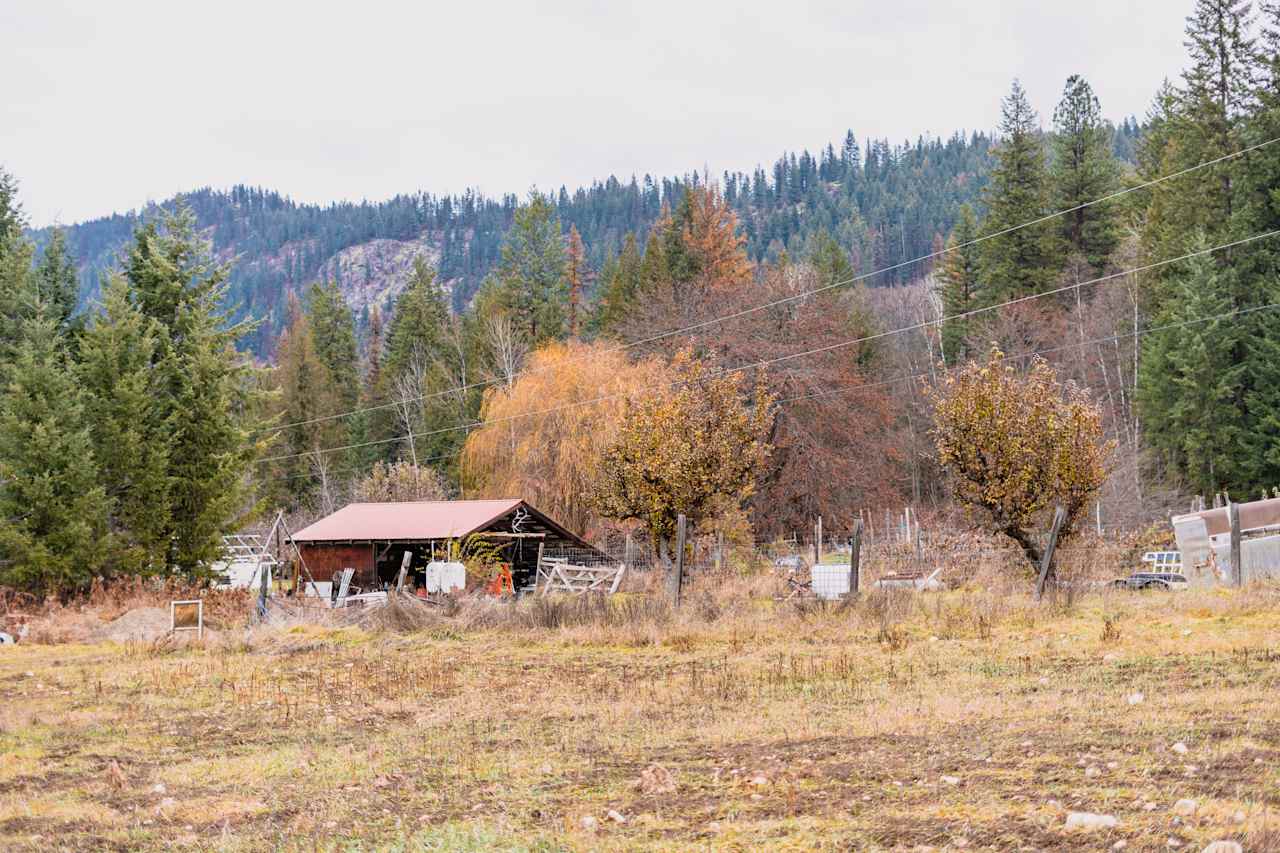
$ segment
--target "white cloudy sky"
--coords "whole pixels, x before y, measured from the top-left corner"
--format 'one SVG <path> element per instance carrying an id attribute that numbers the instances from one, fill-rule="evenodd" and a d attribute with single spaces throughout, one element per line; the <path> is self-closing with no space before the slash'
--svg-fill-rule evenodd
<path id="1" fill-rule="evenodd" d="M 1182 22 L 1192 0 L 1015 0 L 671 3 L 511 2 L 243 2 L 2 0 L 0 18 L 5 50 L 0 53 L 0 165 L 17 176 L 31 224 L 70 223 L 165 198 L 182 189 L 247 183 L 272 187 L 303 201 L 380 198 L 407 191 L 455 192 L 472 185 L 489 194 L 578 184 L 603 176 L 766 167 L 783 149 L 818 148 L 844 135 L 902 138 L 995 126 L 999 99 L 1020 76 L 1046 124 L 1067 75 L 1080 72 L 1093 82 L 1107 116 L 1142 115 L 1162 78 L 1177 76 L 1183 62 Z"/>

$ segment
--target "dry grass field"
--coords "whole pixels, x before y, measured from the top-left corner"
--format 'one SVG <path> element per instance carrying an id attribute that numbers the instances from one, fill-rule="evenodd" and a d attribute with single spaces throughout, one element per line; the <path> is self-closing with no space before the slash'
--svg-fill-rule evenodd
<path id="1" fill-rule="evenodd" d="M 738 582 L 693 589 L 678 616 L 650 598 L 523 602 L 516 607 L 474 601 L 407 632 L 315 625 L 224 631 L 215 644 L 33 644 L 0 648 L 0 850 L 913 850 L 1200 850 L 1214 840 L 1235 839 L 1248 851 L 1280 850 L 1280 589 L 1172 593 L 1101 592 L 1036 605 L 1022 591 L 987 589 L 933 594 L 866 594 L 854 605 L 783 604 Z M 1070 811 L 1112 815 L 1112 828 L 1068 829 Z"/>

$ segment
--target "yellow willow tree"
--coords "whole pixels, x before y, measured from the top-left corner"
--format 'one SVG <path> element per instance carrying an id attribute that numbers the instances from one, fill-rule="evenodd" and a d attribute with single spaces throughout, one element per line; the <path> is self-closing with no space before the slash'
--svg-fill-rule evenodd
<path id="1" fill-rule="evenodd" d="M 1072 536 L 1107 475 L 1107 462 L 1115 442 L 1103 440 L 1100 412 L 1084 392 L 1071 383 L 1063 384 L 1050 364 L 1037 358 L 1023 375 L 994 346 L 984 362 L 970 362 L 949 376 L 933 392 L 935 411 L 934 437 L 941 465 L 948 471 L 956 498 L 968 509 L 977 512 L 986 527 L 1015 541 L 1035 568 L 1043 556 L 1032 532 L 1043 523 L 1046 511 L 1059 504 L 1068 512 L 1059 539 Z"/>
<path id="2" fill-rule="evenodd" d="M 603 343 L 549 343 L 532 354 L 523 373 L 510 385 L 487 390 L 480 415 L 484 424 L 468 437 L 462 452 L 462 483 L 468 497 L 522 497 L 581 535 L 590 531 L 594 517 L 591 498 L 604 454 L 619 432 L 629 398 L 664 382 L 664 367 L 657 359 L 631 363 L 622 352 Z"/>

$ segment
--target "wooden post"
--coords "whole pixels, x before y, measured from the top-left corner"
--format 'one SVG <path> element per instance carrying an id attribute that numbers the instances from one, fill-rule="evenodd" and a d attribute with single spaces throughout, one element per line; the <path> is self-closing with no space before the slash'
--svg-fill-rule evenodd
<path id="1" fill-rule="evenodd" d="M 722 569 L 723 561 L 723 530 L 717 530 L 717 539 L 715 559 L 715 569 L 717 573 Z"/>
<path id="2" fill-rule="evenodd" d="M 1239 504 L 1233 502 L 1228 504 L 1228 513 L 1230 525 L 1230 557 L 1232 574 L 1231 579 L 1231 584 L 1238 587 L 1243 585 L 1244 577 L 1242 558 L 1242 533 L 1239 512 Z"/>
<path id="3" fill-rule="evenodd" d="M 673 607 L 678 607 L 680 603 L 681 588 L 684 568 L 686 533 L 686 518 L 684 514 L 679 514 L 677 522 L 677 537 L 675 563 L 673 570 L 668 578 L 669 595 Z"/>
<path id="4" fill-rule="evenodd" d="M 1052 562 L 1060 530 L 1066 519 L 1066 510 L 1059 505 L 1055 510 L 1053 521 L 1047 545 L 1042 557 L 1042 561 L 1035 594 L 1037 600 L 1041 599 L 1043 592 L 1052 570 Z"/>
<path id="5" fill-rule="evenodd" d="M 632 565 L 632 546 L 633 542 L 631 533 L 627 533 L 625 537 L 624 544 L 623 564 L 629 569 L 633 568 Z"/>
<path id="6" fill-rule="evenodd" d="M 818 516 L 815 526 L 815 536 L 814 551 L 815 557 L 814 561 L 816 565 L 821 563 L 822 543 L 822 517 Z"/>
<path id="7" fill-rule="evenodd" d="M 853 530 L 850 540 L 849 587 L 849 595 L 854 597 L 858 596 L 860 584 L 860 558 L 863 523 L 861 518 L 855 521 Z"/>

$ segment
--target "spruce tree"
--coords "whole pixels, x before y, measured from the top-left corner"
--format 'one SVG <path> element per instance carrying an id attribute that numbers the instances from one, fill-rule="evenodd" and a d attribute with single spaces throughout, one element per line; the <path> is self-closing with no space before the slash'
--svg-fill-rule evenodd
<path id="1" fill-rule="evenodd" d="M 354 409 L 359 400 L 360 385 L 359 358 L 354 316 L 336 281 L 312 284 L 307 294 L 306 311 L 317 357 L 325 366 L 333 380 L 337 398 L 345 409 Z"/>
<path id="2" fill-rule="evenodd" d="M 37 305 L 33 314 L 19 322 L 14 359 L 0 406 L 0 584 L 42 593 L 84 590 L 98 573 L 109 550 L 107 540 L 108 498 L 99 483 L 99 473 L 84 409 L 84 395 L 71 370 L 54 319 L 44 305 Z"/>
<path id="3" fill-rule="evenodd" d="M 17 198 L 17 183 L 14 177 L 0 168 L 0 380 L 3 380 L 5 367 L 14 356 L 23 318 L 30 315 L 33 297 L 29 287 L 29 272 L 33 251 L 30 243 L 22 233 L 27 221 Z"/>
<path id="4" fill-rule="evenodd" d="M 1138 389 L 1138 402 L 1148 444 L 1157 452 L 1170 473 L 1181 476 L 1193 491 L 1205 494 L 1240 484 L 1242 455 L 1239 448 L 1246 428 L 1239 396 L 1247 367 L 1234 357 L 1242 341 L 1239 318 L 1219 316 L 1233 311 L 1231 271 L 1220 268 L 1215 257 L 1200 255 L 1180 264 L 1169 280 L 1170 297 L 1154 322 L 1156 330 L 1143 337 L 1142 381 Z M 1202 234 L 1193 245 L 1199 249 L 1209 246 Z"/>
<path id="5" fill-rule="evenodd" d="M 69 326 L 78 301 L 79 285 L 76 265 L 67 248 L 65 230 L 56 227 L 33 272 L 37 297 L 47 305 L 48 312 L 61 329 Z"/>
<path id="6" fill-rule="evenodd" d="M 1051 288 L 1059 267 L 1059 259 L 1052 221 L 1028 224 L 1046 214 L 1048 206 L 1048 183 L 1042 143 L 1035 113 L 1020 83 L 1015 79 L 1009 96 L 1002 101 L 1001 140 L 996 152 L 996 160 L 984 198 L 988 211 L 983 231 L 991 237 L 982 244 L 982 273 L 984 298 L 991 304 L 1045 291 Z"/>
<path id="7" fill-rule="evenodd" d="M 1052 208 L 1069 211 L 1059 219 L 1061 238 L 1068 252 L 1084 258 L 1095 271 L 1101 271 L 1118 242 L 1118 213 L 1115 200 L 1110 200 L 1082 206 L 1113 193 L 1119 186 L 1119 168 L 1112 151 L 1111 130 L 1102 118 L 1099 102 L 1088 82 L 1076 74 L 1067 79 L 1062 98 L 1054 112 L 1053 162 L 1050 171 Z"/>
<path id="8" fill-rule="evenodd" d="M 169 426 L 168 469 L 168 566 L 171 571 L 193 574 L 221 555 L 221 536 L 233 530 L 249 507 L 247 474 L 257 449 L 245 420 L 252 367 L 233 345 L 251 326 L 232 322 L 225 306 L 228 268 L 213 261 L 208 243 L 197 237 L 192 210 L 181 202 L 173 213 L 138 229 L 123 268 L 133 303 L 143 315 L 155 321 L 160 332 L 153 363 L 161 384 L 161 416 Z"/>
<path id="9" fill-rule="evenodd" d="M 943 316 L 950 318 L 971 311 L 979 306 L 980 245 L 973 242 L 978 236 L 977 223 L 971 207 L 963 204 L 958 222 L 948 242 L 949 251 L 944 255 L 938 273 Z M 968 344 L 972 328 L 971 318 L 947 319 L 943 325 L 941 340 L 944 361 L 951 366 L 971 357 Z"/>
<path id="10" fill-rule="evenodd" d="M 157 322 L 142 315 L 130 300 L 127 282 L 118 274 L 109 280 L 104 290 L 102 308 L 80 335 L 76 373 L 85 392 L 83 410 L 99 469 L 99 480 L 111 502 L 110 527 L 114 537 L 112 563 L 117 572 L 131 574 L 161 572 L 167 564 L 170 529 L 169 437 L 171 433 L 160 374 L 153 369 L 162 331 Z"/>

